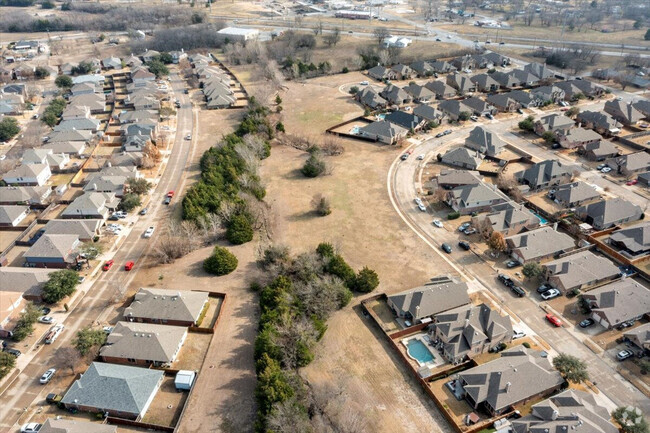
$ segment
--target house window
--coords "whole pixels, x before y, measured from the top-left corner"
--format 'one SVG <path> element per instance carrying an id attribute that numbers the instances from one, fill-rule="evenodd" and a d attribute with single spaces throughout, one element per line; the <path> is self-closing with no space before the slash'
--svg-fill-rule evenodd
<path id="1" fill-rule="evenodd" d="M 127 358 L 127 361 L 131 363 L 135 363 L 136 361 L 136 359 L 132 358 Z"/>

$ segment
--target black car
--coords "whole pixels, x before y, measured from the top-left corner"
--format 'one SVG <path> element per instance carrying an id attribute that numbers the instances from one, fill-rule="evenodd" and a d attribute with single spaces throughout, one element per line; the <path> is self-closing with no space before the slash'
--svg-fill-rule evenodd
<path id="1" fill-rule="evenodd" d="M 165 206 L 166 205 L 169 205 L 171 201 L 172 198 L 168 196 L 167 196 L 164 201 Z"/>
<path id="2" fill-rule="evenodd" d="M 441 246 L 442 250 L 449 254 L 452 252 L 452 249 L 450 245 L 446 243 L 443 243 Z"/>
<path id="3" fill-rule="evenodd" d="M 113 221 L 118 221 L 119 219 L 118 215 L 114 214 L 112 214 L 108 219 L 108 220 Z"/>
<path id="4" fill-rule="evenodd" d="M 436 138 L 440 138 L 444 136 L 445 134 L 441 132 L 441 133 L 436 134 L 435 137 Z"/>
<path id="5" fill-rule="evenodd" d="M 15 357 L 19 357 L 21 354 L 21 352 L 19 350 L 11 348 L 4 348 L 3 351 Z"/>
<path id="6" fill-rule="evenodd" d="M 41 310 L 42 315 L 48 315 L 51 311 L 52 310 L 48 307 L 42 307 Z"/>
<path id="7" fill-rule="evenodd" d="M 543 293 L 553 288 L 552 287 L 552 286 L 548 284 L 543 284 L 537 288 L 537 292 L 539 293 Z"/>
<path id="8" fill-rule="evenodd" d="M 465 241 L 461 241 L 457 243 L 461 248 L 467 251 L 470 250 L 470 244 L 467 242 Z"/>
<path id="9" fill-rule="evenodd" d="M 522 288 L 514 284 L 513 283 L 510 287 L 513 292 L 519 297 L 524 297 L 526 293 L 525 292 Z"/>
<path id="10" fill-rule="evenodd" d="M 512 279 L 508 276 L 503 274 L 498 274 L 498 278 L 505 286 L 509 287 L 513 285 L 514 285 L 514 283 Z"/>
<path id="11" fill-rule="evenodd" d="M 144 208 L 138 213 L 141 215 L 146 215 L 148 212 L 148 208 Z"/>
<path id="12" fill-rule="evenodd" d="M 587 318 L 579 323 L 579 326 L 582 328 L 586 328 L 594 324 L 595 322 L 593 319 L 589 318 Z"/>

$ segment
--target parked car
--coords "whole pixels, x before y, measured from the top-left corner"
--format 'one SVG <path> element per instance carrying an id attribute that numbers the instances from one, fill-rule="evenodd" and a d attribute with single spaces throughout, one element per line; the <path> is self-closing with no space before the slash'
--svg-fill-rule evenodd
<path id="1" fill-rule="evenodd" d="M 459 241 L 458 244 L 461 248 L 467 251 L 470 250 L 471 247 L 469 243 L 465 241 Z"/>
<path id="2" fill-rule="evenodd" d="M 20 432 L 23 433 L 34 433 L 38 432 L 41 428 L 43 424 L 35 423 L 27 423 L 22 426 Z"/>
<path id="3" fill-rule="evenodd" d="M 513 339 L 515 339 L 522 338 L 526 336 L 525 332 L 518 330 L 514 329 L 516 330 L 513 330 Z"/>
<path id="4" fill-rule="evenodd" d="M 541 294 L 553 288 L 550 284 L 545 283 L 545 284 L 540 285 L 537 289 L 537 292 Z"/>
<path id="5" fill-rule="evenodd" d="M 639 182 L 638 181 L 637 179 L 633 179 L 631 180 L 627 182 L 626 181 L 626 185 L 631 186 L 635 185 Z"/>
<path id="6" fill-rule="evenodd" d="M 450 245 L 446 243 L 444 243 L 441 245 L 441 249 L 447 253 L 450 254 L 452 251 L 452 249 Z"/>
<path id="7" fill-rule="evenodd" d="M 19 357 L 21 354 L 22 353 L 18 350 L 13 348 L 4 347 L 3 352 L 5 352 L 15 357 Z"/>
<path id="8" fill-rule="evenodd" d="M 104 326 L 102 329 L 103 332 L 108 335 L 109 334 L 113 331 L 114 327 L 112 326 Z"/>
<path id="9" fill-rule="evenodd" d="M 518 114 L 524 114 L 523 110 L 520 108 L 519 108 L 516 110 Z"/>
<path id="10" fill-rule="evenodd" d="M 125 271 L 131 271 L 134 266 L 134 262 L 132 261 L 127 261 L 125 264 L 125 268 L 124 266 Z"/>
<path id="11" fill-rule="evenodd" d="M 109 216 L 108 220 L 111 221 L 118 221 L 119 219 L 120 218 L 116 215 L 114 214 L 110 216 Z"/>
<path id="12" fill-rule="evenodd" d="M 607 165 L 603 163 L 604 164 L 600 164 L 595 168 L 598 170 L 600 170 L 607 166 Z"/>
<path id="13" fill-rule="evenodd" d="M 634 320 L 629 320 L 631 321 L 627 321 L 620 324 L 616 327 L 617 330 L 621 330 L 625 329 L 634 325 Z"/>
<path id="14" fill-rule="evenodd" d="M 42 375 L 39 381 L 42 384 L 48 384 L 56 372 L 56 369 L 52 368 L 50 368 Z"/>
<path id="15" fill-rule="evenodd" d="M 422 202 L 421 198 L 417 197 L 415 197 L 414 200 L 415 203 L 419 205 L 423 203 Z"/>
<path id="16" fill-rule="evenodd" d="M 103 266 L 103 271 L 107 271 L 111 269 L 114 263 L 114 260 L 107 260 Z"/>
<path id="17" fill-rule="evenodd" d="M 485 113 L 485 117 L 491 120 L 495 119 L 494 118 L 494 117 L 491 113 L 487 113 L 486 115 Z"/>
<path id="18" fill-rule="evenodd" d="M 612 171 L 612 169 L 608 166 L 604 167 L 600 170 L 603 173 L 608 173 Z"/>
<path id="19" fill-rule="evenodd" d="M 512 285 L 514 285 L 514 281 L 508 275 L 502 274 L 498 274 L 497 279 L 502 282 L 505 286 L 509 287 Z"/>
<path id="20" fill-rule="evenodd" d="M 593 319 L 589 318 L 587 318 L 579 323 L 579 326 L 582 328 L 586 328 L 592 326 L 595 322 Z"/>
<path id="21" fill-rule="evenodd" d="M 144 207 L 146 208 L 144 208 L 138 213 L 141 215 L 146 215 L 148 212 L 148 208 Z"/>
<path id="22" fill-rule="evenodd" d="M 40 311 L 42 314 L 43 315 L 47 315 L 51 312 L 51 308 L 47 307 L 42 307 L 40 310 Z"/>
<path id="23" fill-rule="evenodd" d="M 465 230 L 462 232 L 466 235 L 471 235 L 478 232 L 477 231 L 475 228 L 469 228 Z"/>
<path id="24" fill-rule="evenodd" d="M 477 122 L 478 121 L 478 117 L 476 115 L 472 115 L 471 117 L 470 115 L 470 120 L 475 121 L 473 122 Z"/>
<path id="25" fill-rule="evenodd" d="M 434 225 L 439 228 L 443 228 L 443 225 L 441 221 L 436 219 L 436 220 L 433 221 L 433 225 Z"/>
<path id="26" fill-rule="evenodd" d="M 507 347 L 508 346 L 504 343 L 500 343 L 495 346 L 491 347 L 488 351 L 488 352 L 493 353 L 497 353 L 506 349 Z"/>
<path id="27" fill-rule="evenodd" d="M 562 322 L 555 316 L 551 314 L 546 314 L 545 317 L 547 321 L 548 321 L 556 327 L 560 327 L 562 326 Z"/>
<path id="28" fill-rule="evenodd" d="M 463 232 L 471 226 L 471 223 L 467 222 L 466 222 L 462 224 L 458 227 L 458 230 L 459 232 Z"/>
<path id="29" fill-rule="evenodd" d="M 443 132 L 443 133 L 445 136 L 451 134 L 452 132 L 452 130 L 448 129 L 444 131 Z"/>
<path id="30" fill-rule="evenodd" d="M 192 135 L 191 134 L 187 134 L 185 137 L 185 140 L 190 140 L 192 139 Z"/>
<path id="31" fill-rule="evenodd" d="M 425 154 L 421 154 L 415 159 L 419 160 L 423 160 L 425 158 Z"/>
<path id="32" fill-rule="evenodd" d="M 55 319 L 53 317 L 49 316 L 41 316 L 40 318 L 39 316 L 38 322 L 46 324 L 51 324 L 55 323 Z"/>
<path id="33" fill-rule="evenodd" d="M 510 287 L 510 288 L 514 293 L 516 295 L 519 297 L 524 297 L 526 293 L 523 288 L 514 284 L 513 283 Z"/>
<path id="34" fill-rule="evenodd" d="M 440 138 L 444 136 L 445 135 L 444 132 L 441 132 L 437 134 L 436 133 L 435 138 Z"/>
<path id="35" fill-rule="evenodd" d="M 519 266 L 520 264 L 519 262 L 512 260 L 511 260 L 506 263 L 507 268 L 513 268 Z"/>
<path id="36" fill-rule="evenodd" d="M 405 155 L 404 153 L 401 157 L 401 161 L 402 159 L 403 161 L 407 159 L 408 159 L 408 157 L 409 155 L 405 153 Z"/>
<path id="37" fill-rule="evenodd" d="M 172 197 L 168 196 L 166 196 L 164 202 L 165 205 L 169 205 L 171 201 Z"/>
<path id="38" fill-rule="evenodd" d="M 361 85 L 369 85 L 369 82 L 364 80 L 365 81 L 361 81 L 360 84 Z"/>
<path id="39" fill-rule="evenodd" d="M 50 404 L 56 404 L 60 402 L 63 398 L 63 396 L 55 393 L 51 393 L 46 396 L 46 402 Z"/>
<path id="40" fill-rule="evenodd" d="M 541 298 L 544 300 L 550 300 L 559 296 L 560 296 L 561 292 L 557 289 L 553 288 L 541 294 Z"/>
<path id="41" fill-rule="evenodd" d="M 633 356 L 634 354 L 635 353 L 630 350 L 626 350 L 623 350 L 617 353 L 616 357 L 618 361 L 623 361 Z"/>
<path id="42" fill-rule="evenodd" d="M 155 230 L 155 228 L 154 226 L 150 226 L 145 232 L 144 234 L 144 238 L 151 238 Z"/>

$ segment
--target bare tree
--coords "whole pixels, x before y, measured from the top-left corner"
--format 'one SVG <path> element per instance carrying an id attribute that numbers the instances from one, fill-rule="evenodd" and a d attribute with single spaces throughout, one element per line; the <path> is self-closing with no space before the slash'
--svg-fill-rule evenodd
<path id="1" fill-rule="evenodd" d="M 376 27 L 373 33 L 374 36 L 377 41 L 377 44 L 382 44 L 383 41 L 390 36 L 390 35 L 388 31 L 385 27 L 378 26 L 380 27 Z"/>
<path id="2" fill-rule="evenodd" d="M 340 33 L 340 29 L 339 27 L 335 27 L 331 32 L 324 37 L 324 41 L 328 47 L 335 46 L 337 45 L 341 38 Z"/>
<path id="3" fill-rule="evenodd" d="M 57 350 L 57 354 L 56 358 L 60 364 L 63 369 L 69 368 L 72 375 L 75 375 L 75 370 L 77 365 L 81 359 L 79 352 L 71 346 L 65 346 Z"/>

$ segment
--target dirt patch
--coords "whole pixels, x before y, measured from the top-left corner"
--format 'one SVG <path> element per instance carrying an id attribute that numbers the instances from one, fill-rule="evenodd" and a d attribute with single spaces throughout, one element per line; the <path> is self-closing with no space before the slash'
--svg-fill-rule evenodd
<path id="1" fill-rule="evenodd" d="M 150 406 L 142 420 L 145 423 L 149 423 L 164 426 L 174 427 L 177 423 L 188 395 L 186 392 L 179 392 L 175 389 L 173 376 L 165 376 L 163 381 Z"/>
<path id="2" fill-rule="evenodd" d="M 187 337 L 180 351 L 179 356 L 172 366 L 174 369 L 200 371 L 200 369 L 208 349 L 209 344 L 212 338 L 212 334 L 206 334 L 190 332 Z"/>

